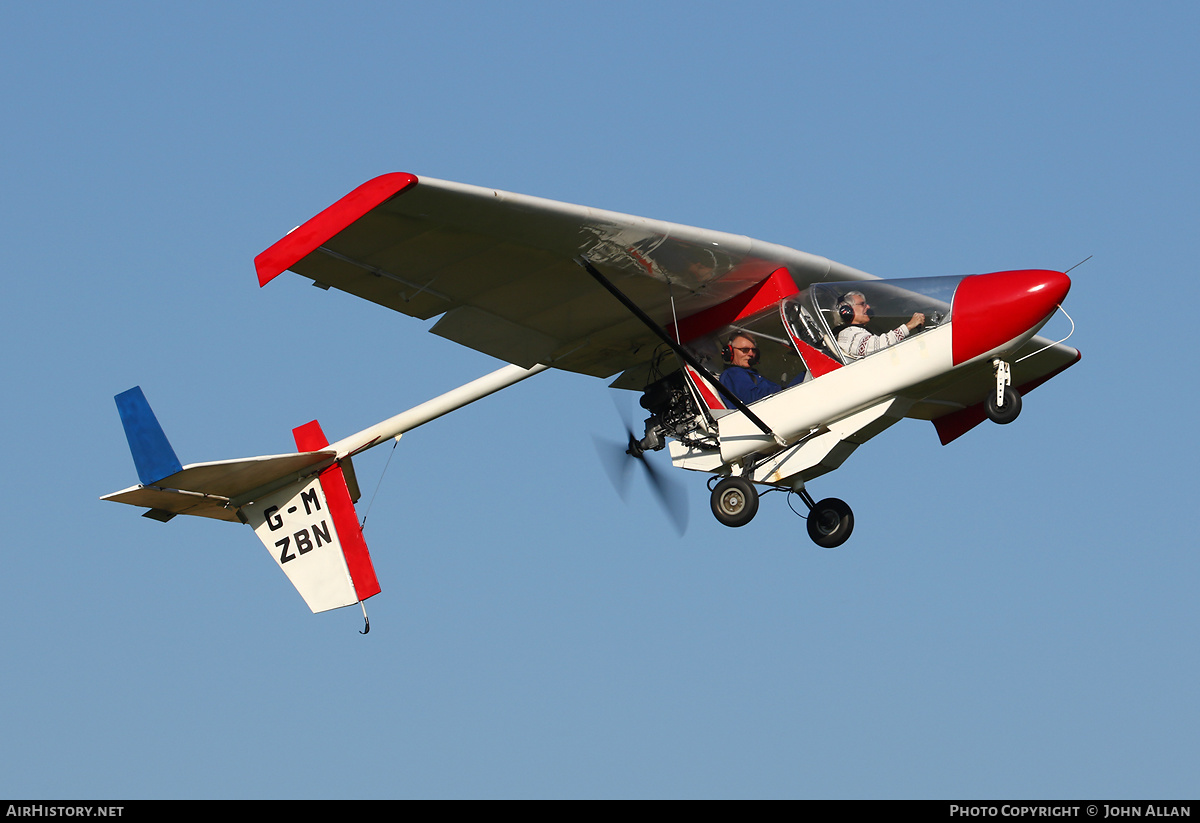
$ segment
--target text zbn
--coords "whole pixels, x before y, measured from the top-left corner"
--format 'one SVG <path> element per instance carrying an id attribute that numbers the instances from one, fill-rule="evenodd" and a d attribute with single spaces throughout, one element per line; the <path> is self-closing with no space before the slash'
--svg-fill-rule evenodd
<path id="1" fill-rule="evenodd" d="M 308 529 L 302 529 L 290 537 L 285 536 L 274 544 L 281 549 L 279 557 L 281 564 L 296 559 L 297 555 L 289 552 L 289 544 L 294 541 L 296 551 L 303 555 L 325 543 L 333 543 L 326 521 L 323 520 L 312 526 L 312 538 L 310 538 Z"/>

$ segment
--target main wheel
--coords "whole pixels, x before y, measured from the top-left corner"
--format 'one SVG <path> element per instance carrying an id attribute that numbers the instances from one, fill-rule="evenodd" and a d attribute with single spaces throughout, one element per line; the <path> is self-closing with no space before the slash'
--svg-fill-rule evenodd
<path id="1" fill-rule="evenodd" d="M 810 511 L 807 520 L 807 530 L 810 537 L 817 545 L 826 548 L 834 548 L 843 544 L 851 535 L 854 525 L 854 518 L 851 508 L 843 501 L 836 498 L 828 498 L 817 502 Z"/>
<path id="2" fill-rule="evenodd" d="M 759 495 L 753 484 L 741 477 L 728 477 L 716 484 L 711 496 L 711 508 L 718 521 L 727 526 L 739 527 L 749 522 L 756 514 L 759 503 Z"/>
<path id="3" fill-rule="evenodd" d="M 997 406 L 995 392 L 990 392 L 985 402 L 986 413 L 990 419 L 999 424 L 1008 424 L 1017 418 L 1022 408 L 1022 402 L 1019 392 L 1011 386 L 1004 386 L 1004 403 Z"/>

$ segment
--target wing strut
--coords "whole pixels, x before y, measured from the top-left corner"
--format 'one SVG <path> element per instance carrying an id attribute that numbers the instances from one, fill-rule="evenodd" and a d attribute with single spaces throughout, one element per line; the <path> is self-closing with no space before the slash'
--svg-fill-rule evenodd
<path id="1" fill-rule="evenodd" d="M 688 351 L 674 339 L 639 307 L 602 274 L 585 258 L 581 256 L 575 260 L 601 285 L 615 297 L 638 319 L 667 344 L 681 360 L 691 367 L 707 381 L 718 392 L 765 434 L 771 437 L 782 447 L 787 445 L 785 440 L 762 421 L 743 401 L 730 391 Z"/>

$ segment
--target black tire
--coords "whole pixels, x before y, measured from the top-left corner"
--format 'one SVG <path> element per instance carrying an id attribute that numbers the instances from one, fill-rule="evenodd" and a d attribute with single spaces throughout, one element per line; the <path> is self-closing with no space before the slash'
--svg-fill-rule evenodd
<path id="1" fill-rule="evenodd" d="M 740 527 L 751 521 L 757 512 L 759 504 L 759 495 L 753 484 L 741 477 L 728 477 L 716 484 L 711 496 L 711 507 L 716 520 L 729 527 Z"/>
<path id="2" fill-rule="evenodd" d="M 1008 424 L 1015 420 L 1020 413 L 1022 406 L 1021 396 L 1018 391 L 1010 386 L 1006 386 L 1004 390 L 1004 401 L 1002 405 L 997 405 L 994 391 L 990 392 L 985 402 L 985 407 L 987 415 L 991 420 L 999 424 Z"/>
<path id="3" fill-rule="evenodd" d="M 826 498 L 816 503 L 807 517 L 807 530 L 810 537 L 817 545 L 826 548 L 834 548 L 843 544 L 851 535 L 854 525 L 854 518 L 851 508 L 843 501 L 836 498 Z"/>

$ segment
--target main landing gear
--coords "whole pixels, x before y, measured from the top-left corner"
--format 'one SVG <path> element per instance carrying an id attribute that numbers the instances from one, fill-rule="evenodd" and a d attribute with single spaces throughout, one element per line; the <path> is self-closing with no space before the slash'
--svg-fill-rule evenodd
<path id="1" fill-rule="evenodd" d="M 819 547 L 834 548 L 843 544 L 851 535 L 854 525 L 853 512 L 845 502 L 836 498 L 827 498 L 815 503 L 806 490 L 801 489 L 797 493 L 808 508 L 807 530 L 810 537 Z M 757 512 L 759 504 L 759 494 L 753 483 L 740 476 L 730 476 L 720 480 L 712 486 L 711 508 L 718 521 L 729 527 L 740 527 L 751 521 Z"/>
<path id="2" fill-rule="evenodd" d="M 721 479 L 712 490 L 711 507 L 714 515 L 724 526 L 739 527 L 749 522 L 756 514 L 759 504 L 759 495 L 752 483 L 741 477 L 734 476 Z"/>
<path id="3" fill-rule="evenodd" d="M 834 548 L 843 544 L 851 535 L 854 525 L 854 515 L 848 504 L 837 498 L 827 498 L 811 505 L 807 523 L 807 530 L 810 537 L 817 545 L 826 548 Z M 806 503 L 809 499 L 806 492 L 800 492 Z"/>

